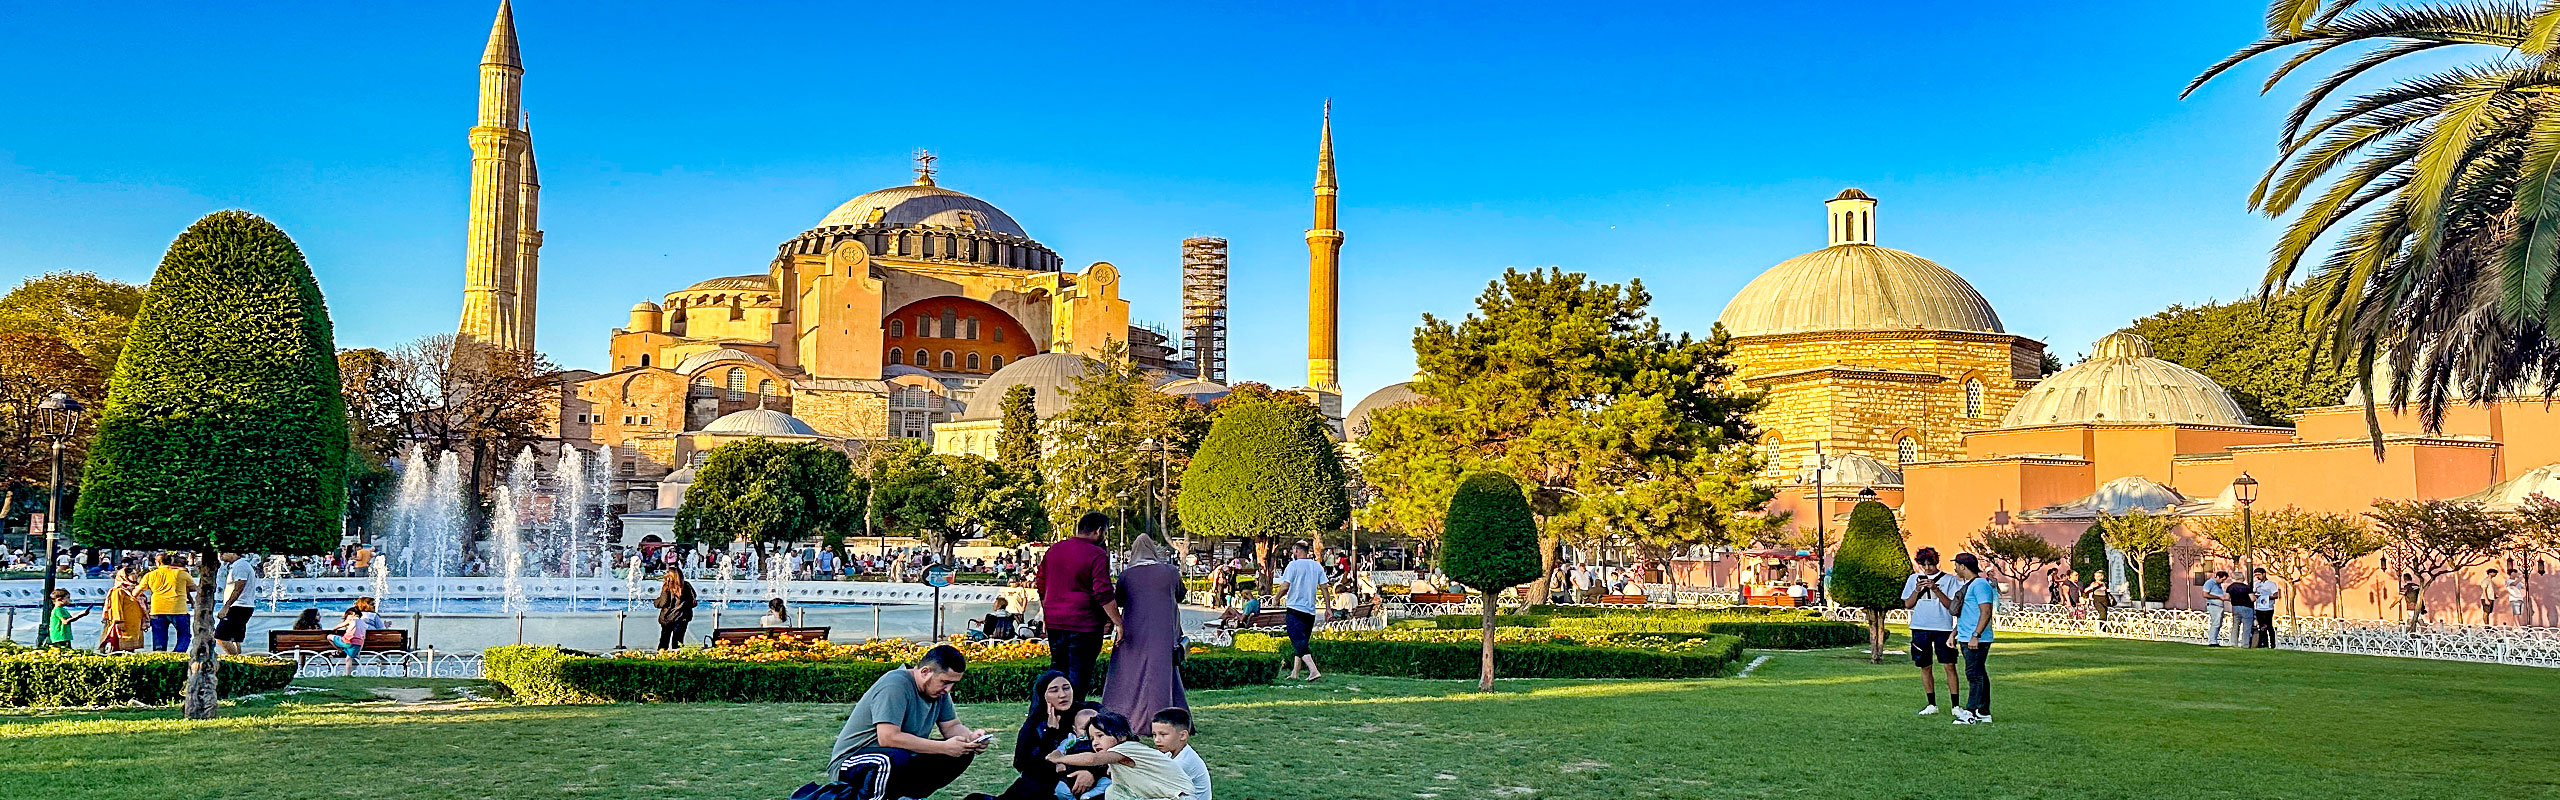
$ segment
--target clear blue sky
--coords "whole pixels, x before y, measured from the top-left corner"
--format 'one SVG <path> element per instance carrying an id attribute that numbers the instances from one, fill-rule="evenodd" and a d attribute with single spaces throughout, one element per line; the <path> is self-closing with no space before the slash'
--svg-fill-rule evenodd
<path id="1" fill-rule="evenodd" d="M 2256 96 L 2253 75 L 2177 99 L 2191 75 L 2254 35 L 2262 4 L 2249 0 L 2135 4 L 1832 2 L 1621 6 L 1268 3 L 942 5 L 583 3 L 527 0 L 516 7 L 544 188 L 541 347 L 566 366 L 597 368 L 629 305 L 707 277 L 762 271 L 777 246 L 853 194 L 908 181 L 912 148 L 939 152 L 942 184 L 995 202 L 1075 266 L 1106 260 L 1123 267 L 1136 320 L 1175 322 L 1178 240 L 1196 234 L 1231 240 L 1235 377 L 1290 386 L 1303 382 L 1305 245 L 1319 103 L 1332 97 L 1343 191 L 1343 359 L 1351 397 L 1411 374 L 1410 334 L 1422 313 L 1460 314 L 1503 267 L 1557 265 L 1610 281 L 1643 278 L 1670 326 L 1704 333 L 1732 292 L 1768 265 L 1824 244 L 1821 201 L 1852 184 L 1880 197 L 1878 242 L 1931 257 L 1971 279 L 2014 332 L 2046 340 L 2068 360 L 2105 332 L 2170 303 L 2237 297 L 2254 287 L 2274 227 L 2243 207 L 2285 102 Z M 458 313 L 475 71 L 495 2 L 459 3 L 6 4 L 0 14 L 0 280 L 66 268 L 143 281 L 170 238 L 204 212 L 243 207 L 279 222 L 307 251 L 330 301 L 341 346 L 387 346 L 452 328 Z"/>

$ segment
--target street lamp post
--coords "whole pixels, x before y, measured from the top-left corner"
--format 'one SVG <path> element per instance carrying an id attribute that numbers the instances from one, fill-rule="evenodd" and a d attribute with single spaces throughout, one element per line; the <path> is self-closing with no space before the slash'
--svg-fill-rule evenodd
<path id="1" fill-rule="evenodd" d="M 1825 481 L 1827 469 L 1827 457 L 1822 443 L 1817 441 L 1815 445 L 1816 456 L 1815 483 L 1815 496 L 1817 528 L 1817 539 L 1815 553 L 1817 560 L 1816 592 L 1821 592 L 1822 575 L 1827 573 L 1827 515 L 1825 505 Z"/>
<path id="2" fill-rule="evenodd" d="M 2243 536 L 2240 579 L 2246 582 L 2252 580 L 2251 568 L 2254 550 L 2253 521 L 2251 507 L 2257 497 L 2258 481 L 2244 471 L 2232 484 L 2235 500 L 2241 504 L 2243 515 Z"/>
<path id="3" fill-rule="evenodd" d="M 1141 441 L 1137 448 L 1139 452 L 1159 455 L 1160 468 L 1156 481 L 1152 484 L 1149 499 L 1154 518 L 1154 530 L 1163 535 L 1170 545 L 1169 531 L 1165 530 L 1164 493 L 1166 478 L 1165 458 L 1169 447 L 1152 438 Z M 1186 541 L 1183 552 L 1173 562 L 1178 573 L 1184 570 L 1183 559 L 1188 556 Z"/>
<path id="4" fill-rule="evenodd" d="M 77 400 L 62 392 L 53 392 L 43 399 L 38 406 L 43 434 L 51 438 L 51 471 L 43 549 L 38 563 L 43 575 L 39 597 L 48 604 L 56 585 L 55 560 L 58 534 L 62 527 L 61 519 L 63 487 L 63 452 L 68 440 L 76 431 L 79 412 L 84 408 Z M 39 644 L 48 639 L 51 615 L 48 610 L 38 617 Z"/>

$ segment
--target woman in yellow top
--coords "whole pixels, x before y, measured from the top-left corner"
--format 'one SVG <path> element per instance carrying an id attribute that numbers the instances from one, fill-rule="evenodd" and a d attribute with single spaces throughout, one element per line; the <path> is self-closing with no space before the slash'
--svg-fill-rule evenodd
<path id="1" fill-rule="evenodd" d="M 158 558 L 160 565 L 141 578 L 140 589 L 149 595 L 149 619 L 153 650 L 169 650 L 168 644 L 170 628 L 176 631 L 176 652 L 189 651 L 192 638 L 191 625 L 188 618 L 189 596 L 194 588 L 194 580 L 184 571 L 185 559 L 181 554 L 165 553 Z"/>
<path id="2" fill-rule="evenodd" d="M 104 629 L 98 649 L 103 652 L 131 651 L 140 648 L 146 615 L 139 583 L 140 575 L 132 565 L 118 567 L 114 576 L 114 584 L 104 600 Z"/>

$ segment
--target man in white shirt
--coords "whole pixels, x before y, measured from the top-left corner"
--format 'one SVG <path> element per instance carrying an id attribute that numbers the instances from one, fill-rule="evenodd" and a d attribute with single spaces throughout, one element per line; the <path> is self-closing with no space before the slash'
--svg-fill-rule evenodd
<path id="1" fill-rule="evenodd" d="M 1922 674 L 1927 703 L 1917 714 L 1925 716 L 1939 713 L 1935 667 L 1942 664 L 1947 677 L 1949 706 L 1955 705 L 1963 698 L 1958 674 L 1959 654 L 1953 643 L 1954 620 L 1952 592 L 1957 582 L 1954 576 L 1939 570 L 1940 556 L 1933 548 L 1923 547 L 1912 556 L 1917 570 L 1906 578 L 1901 597 L 1910 614 L 1911 658 Z"/>
<path id="2" fill-rule="evenodd" d="M 226 654 L 241 655 L 248 622 L 253 614 L 256 591 L 258 557 L 236 553 L 221 553 L 220 557 L 224 565 L 220 570 L 218 581 L 225 604 L 214 628 L 214 639 Z"/>
<path id="3" fill-rule="evenodd" d="M 1190 745 L 1193 730 L 1190 713 L 1184 708 L 1167 708 L 1159 711 L 1152 717 L 1151 728 L 1152 742 L 1159 751 L 1166 753 L 1189 781 L 1192 787 L 1186 800 L 1212 800 L 1213 782 L 1204 761 Z"/>
<path id="4" fill-rule="evenodd" d="M 2507 598 L 2516 624 L 2521 625 L 2530 624 L 2526 614 L 2526 599 L 2524 587 L 2521 579 L 2522 569 L 2512 572 L 2505 585 Z"/>
<path id="5" fill-rule="evenodd" d="M 1293 649 L 1289 667 L 1291 679 L 1298 678 L 1300 666 L 1305 668 L 1308 682 L 1322 678 L 1310 648 L 1310 641 L 1318 610 L 1318 594 L 1325 581 L 1323 567 L 1312 558 L 1313 546 L 1301 540 L 1291 547 L 1293 558 L 1276 580 L 1284 593 L 1286 614 L 1285 627 Z"/>
<path id="6" fill-rule="evenodd" d="M 2208 619 L 2208 647 L 2221 647 L 2223 639 L 2222 634 L 2226 619 L 2230 615 L 2225 593 L 2224 583 L 2229 577 L 2228 571 L 2217 571 L 2201 586 L 2206 598 L 2206 612 Z"/>
<path id="7" fill-rule="evenodd" d="M 1580 603 L 1591 603 L 1596 601 L 1589 594 L 1595 582 L 1594 575 L 1590 566 L 1586 565 L 1571 569 L 1572 583 L 1574 591 L 1574 601 Z"/>
<path id="8" fill-rule="evenodd" d="M 2255 611 L 2254 617 L 2259 623 L 2254 627 L 2255 647 L 2275 648 L 2273 614 L 2276 599 L 2281 592 L 2281 586 L 2269 578 L 2264 568 L 2252 570 L 2254 599 L 2252 604 Z"/>

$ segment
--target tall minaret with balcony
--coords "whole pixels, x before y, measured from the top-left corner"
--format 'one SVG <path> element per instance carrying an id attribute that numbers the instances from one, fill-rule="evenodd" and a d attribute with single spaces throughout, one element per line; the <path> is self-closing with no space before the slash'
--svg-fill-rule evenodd
<path id="1" fill-rule="evenodd" d="M 1345 235 L 1337 227 L 1337 188 L 1330 125 L 1330 105 L 1327 101 L 1321 130 L 1318 173 L 1314 189 L 1314 209 L 1313 228 L 1305 233 L 1311 255 L 1310 274 L 1308 360 L 1308 383 L 1317 393 L 1332 395 L 1338 407 L 1341 391 L 1338 358 L 1338 289 L 1339 253 Z"/>
<path id="2" fill-rule="evenodd" d="M 473 162 L 465 270 L 464 302 L 458 333 L 462 340 L 527 351 L 532 347 L 529 287 L 535 262 L 526 245 L 539 246 L 540 234 L 530 228 L 530 206 L 539 190 L 527 186 L 532 169 L 528 134 L 522 127 L 521 84 L 522 66 L 510 3 L 502 0 L 482 60 L 477 124 L 470 131 Z"/>

